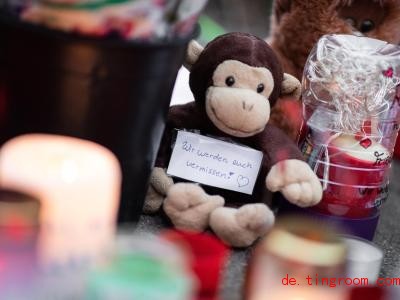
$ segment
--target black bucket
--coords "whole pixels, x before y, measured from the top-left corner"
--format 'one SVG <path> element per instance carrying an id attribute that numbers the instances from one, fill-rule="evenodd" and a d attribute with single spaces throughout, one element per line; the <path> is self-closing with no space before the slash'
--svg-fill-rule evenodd
<path id="1" fill-rule="evenodd" d="M 122 193 L 118 219 L 120 223 L 137 221 L 141 212 L 147 188 L 148 179 L 153 165 L 163 130 L 173 88 L 178 71 L 184 59 L 187 44 L 194 35 L 185 38 L 162 42 L 134 42 L 124 41 L 116 38 L 103 40 L 72 35 L 21 22 L 0 13 L 0 143 L 18 135 L 35 132 L 68 135 L 91 140 L 107 147 L 113 151 L 120 161 L 123 173 Z"/>

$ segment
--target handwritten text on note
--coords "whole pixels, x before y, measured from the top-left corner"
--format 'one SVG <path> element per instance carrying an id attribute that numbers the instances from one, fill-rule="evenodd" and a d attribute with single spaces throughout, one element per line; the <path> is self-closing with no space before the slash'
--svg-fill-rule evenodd
<path id="1" fill-rule="evenodd" d="M 178 131 L 177 137 L 167 172 L 170 175 L 207 185 L 248 194 L 252 194 L 262 161 L 263 153 L 253 149 L 212 138 L 189 132 L 182 131 Z"/>

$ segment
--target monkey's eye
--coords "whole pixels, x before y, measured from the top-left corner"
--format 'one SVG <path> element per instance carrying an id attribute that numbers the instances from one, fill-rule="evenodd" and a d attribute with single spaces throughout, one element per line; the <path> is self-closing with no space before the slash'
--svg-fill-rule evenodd
<path id="1" fill-rule="evenodd" d="M 368 19 L 364 20 L 363 20 L 360 26 L 360 31 L 363 32 L 361 33 L 368 32 L 374 29 L 375 25 L 374 22 Z"/>
<path id="2" fill-rule="evenodd" d="M 235 82 L 235 80 L 233 76 L 228 76 L 225 81 L 226 85 L 230 87 L 231 86 L 233 86 Z"/>
<path id="3" fill-rule="evenodd" d="M 264 84 L 260 83 L 257 87 L 257 93 L 262 93 L 263 92 L 265 87 L 264 88 Z"/>

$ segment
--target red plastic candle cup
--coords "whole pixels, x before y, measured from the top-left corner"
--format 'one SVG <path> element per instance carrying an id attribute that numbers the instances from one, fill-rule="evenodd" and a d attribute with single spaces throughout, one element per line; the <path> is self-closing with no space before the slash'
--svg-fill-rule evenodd
<path id="1" fill-rule="evenodd" d="M 163 237 L 170 241 L 183 248 L 190 257 L 190 267 L 197 278 L 199 286 L 197 296 L 198 294 L 198 299 L 208 299 L 206 300 L 218 299 L 218 291 L 221 280 L 222 270 L 224 267 L 230 250 L 220 241 L 216 238 L 208 234 L 170 230 L 162 234 Z"/>
<path id="2" fill-rule="evenodd" d="M 37 238 L 39 231 L 39 226 L 40 203 L 38 199 L 26 194 L 17 191 L 1 189 L 0 192 L 0 259 L 1 263 L 0 274 L 0 294 L 2 299 L 27 299 L 32 292 L 37 274 L 37 258 L 36 256 Z"/>
<path id="3" fill-rule="evenodd" d="M 314 209 L 320 212 L 353 218 L 359 218 L 371 216 L 375 213 L 385 198 L 386 198 L 391 156 L 390 152 L 382 145 L 370 138 L 357 139 L 355 135 L 341 135 L 332 141 L 327 147 L 328 155 L 325 154 L 322 159 L 317 161 L 316 173 L 322 181 L 325 187 L 322 201 Z"/>

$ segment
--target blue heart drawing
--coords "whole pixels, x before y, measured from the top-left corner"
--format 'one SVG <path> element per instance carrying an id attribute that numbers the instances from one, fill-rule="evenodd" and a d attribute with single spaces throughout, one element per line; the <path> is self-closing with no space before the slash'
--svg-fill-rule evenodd
<path id="1" fill-rule="evenodd" d="M 238 187 L 240 188 L 243 187 L 247 186 L 249 183 L 249 178 L 245 177 L 246 176 L 239 175 L 237 178 Z"/>

